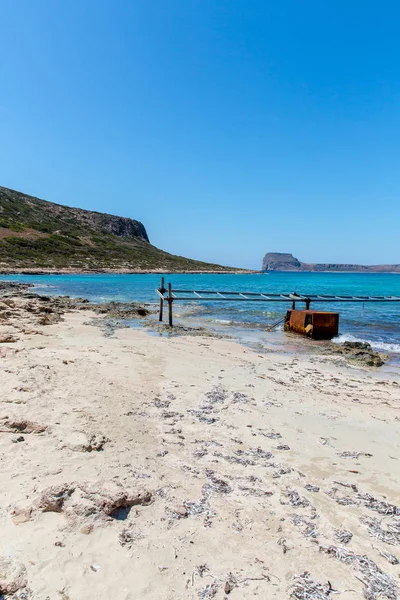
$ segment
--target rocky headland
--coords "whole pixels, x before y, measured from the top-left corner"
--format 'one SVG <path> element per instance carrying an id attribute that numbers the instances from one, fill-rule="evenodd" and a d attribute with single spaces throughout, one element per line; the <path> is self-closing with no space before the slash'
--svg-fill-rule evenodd
<path id="1" fill-rule="evenodd" d="M 347 272 L 396 273 L 400 273 L 400 264 L 384 265 L 368 265 L 346 264 L 322 263 L 305 263 L 300 261 L 289 253 L 267 253 L 264 257 L 262 263 L 262 271 L 268 271 L 319 272 Z"/>

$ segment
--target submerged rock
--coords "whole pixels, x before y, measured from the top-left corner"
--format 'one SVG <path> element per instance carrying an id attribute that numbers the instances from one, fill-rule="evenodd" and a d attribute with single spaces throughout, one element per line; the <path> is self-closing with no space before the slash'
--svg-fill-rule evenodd
<path id="1" fill-rule="evenodd" d="M 126 302 L 128 303 L 112 301 L 98 304 L 92 303 L 88 303 L 84 306 L 79 306 L 80 309 L 92 310 L 97 313 L 111 318 L 130 319 L 140 317 L 146 317 L 152 312 L 142 304 L 135 302 Z"/>

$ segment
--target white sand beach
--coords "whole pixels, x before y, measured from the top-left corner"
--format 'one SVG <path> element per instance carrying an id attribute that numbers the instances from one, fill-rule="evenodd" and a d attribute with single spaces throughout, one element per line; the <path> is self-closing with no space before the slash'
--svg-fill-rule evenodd
<path id="1" fill-rule="evenodd" d="M 200 337 L 161 337 L 138 330 L 120 329 L 110 338 L 94 322 L 100 317 L 87 312 L 68 312 L 60 324 L 40 325 L 36 314 L 25 310 L 27 301 L 17 298 L 7 307 L 8 319 L 0 322 L 0 556 L 0 591 L 6 599 L 56 600 L 223 599 L 283 599 L 287 598 L 394 599 L 399 597 L 400 553 L 400 384 L 377 371 L 338 366 L 325 357 L 302 358 L 274 353 L 260 354 L 231 341 Z"/>

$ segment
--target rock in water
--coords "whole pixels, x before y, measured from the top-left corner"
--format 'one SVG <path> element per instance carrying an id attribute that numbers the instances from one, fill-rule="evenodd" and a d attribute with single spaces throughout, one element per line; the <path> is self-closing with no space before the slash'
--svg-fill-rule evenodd
<path id="1" fill-rule="evenodd" d="M 347 359 L 352 362 L 354 362 L 364 366 L 368 366 L 379 367 L 383 365 L 388 358 L 386 354 L 375 352 L 372 348 L 370 344 L 366 342 L 355 342 L 345 341 L 342 345 L 332 344 L 330 348 L 334 353 L 341 354 Z"/>
<path id="2" fill-rule="evenodd" d="M 262 270 L 292 270 L 297 271 L 301 269 L 302 263 L 290 253 L 267 253 L 264 257 L 262 264 Z"/>

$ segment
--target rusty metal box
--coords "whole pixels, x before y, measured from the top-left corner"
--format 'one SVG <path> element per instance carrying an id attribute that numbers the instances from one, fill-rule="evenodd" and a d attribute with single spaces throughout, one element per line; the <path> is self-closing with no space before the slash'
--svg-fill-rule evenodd
<path id="1" fill-rule="evenodd" d="M 286 315 L 285 324 L 285 331 L 290 331 L 298 333 L 316 340 L 331 339 L 338 335 L 339 327 L 339 313 L 308 310 L 289 310 Z"/>

